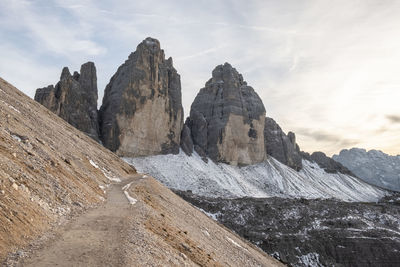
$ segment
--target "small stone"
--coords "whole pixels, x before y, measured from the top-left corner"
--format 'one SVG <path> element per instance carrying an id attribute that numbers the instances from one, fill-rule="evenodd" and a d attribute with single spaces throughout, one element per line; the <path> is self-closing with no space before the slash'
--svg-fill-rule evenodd
<path id="1" fill-rule="evenodd" d="M 12 187 L 14 190 L 18 190 L 19 187 L 18 186 L 15 182 L 14 184 L 13 182 Z"/>
<path id="2" fill-rule="evenodd" d="M 181 245 L 185 250 L 190 252 L 191 250 L 191 249 L 187 244 L 183 243 L 181 243 Z"/>
<path id="3" fill-rule="evenodd" d="M 17 156 L 18 155 L 14 152 L 13 151 L 12 156 L 16 158 Z"/>

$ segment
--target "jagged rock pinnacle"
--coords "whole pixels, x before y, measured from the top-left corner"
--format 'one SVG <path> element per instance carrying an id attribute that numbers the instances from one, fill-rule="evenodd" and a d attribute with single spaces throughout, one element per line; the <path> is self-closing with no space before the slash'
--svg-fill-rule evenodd
<path id="1" fill-rule="evenodd" d="M 127 61 L 121 65 L 110 81 L 106 88 L 100 113 L 101 135 L 104 145 L 121 156 L 128 156 L 132 157 L 158 154 L 179 153 L 180 136 L 183 125 L 183 110 L 181 100 L 181 88 L 180 77 L 172 64 L 172 59 L 165 60 L 164 52 L 160 47 L 159 41 L 153 38 L 148 37 L 138 45 L 136 51 L 130 55 Z"/>
<path id="2" fill-rule="evenodd" d="M 253 88 L 247 85 L 242 76 L 228 63 L 216 67 L 212 72 L 212 77 L 200 91 L 196 97 L 191 107 L 190 119 L 187 124 L 190 126 L 194 146 L 196 151 L 204 157 L 207 156 L 215 161 L 228 163 L 234 165 L 247 165 L 260 162 L 265 159 L 264 134 L 264 127 L 265 109 L 261 100 Z"/>
<path id="3" fill-rule="evenodd" d="M 68 67 L 63 67 L 60 80 L 55 86 L 51 85 L 44 88 L 37 89 L 35 96 L 35 100 L 45 106 L 78 129 L 84 132 L 99 142 L 99 133 L 97 111 L 97 97 L 98 99 L 96 69 L 93 62 L 87 62 L 81 66 L 81 73 L 74 72 L 72 77 Z"/>

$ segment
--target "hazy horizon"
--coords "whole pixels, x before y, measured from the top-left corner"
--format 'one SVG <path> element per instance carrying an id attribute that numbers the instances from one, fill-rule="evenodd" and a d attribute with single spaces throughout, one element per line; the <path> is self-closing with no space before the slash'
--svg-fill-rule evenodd
<path id="1" fill-rule="evenodd" d="M 183 0 L 163 1 L 96 1 L 92 0 L 76 1 L 22 1 L 2 0 L 0 4 L 0 58 L 0 76 L 31 97 L 37 88 L 57 83 L 63 66 L 68 66 L 71 72 L 80 70 L 80 65 L 87 61 L 92 61 L 96 64 L 98 80 L 99 100 L 101 104 L 104 89 L 110 78 L 142 40 L 150 36 L 159 40 L 166 56 L 173 58 L 174 66 L 181 76 L 183 105 L 187 117 L 193 99 L 209 78 L 215 66 L 228 62 L 239 71 L 260 96 L 267 110 L 267 116 L 275 119 L 285 132 L 292 131 L 296 133 L 297 141 L 301 149 L 308 152 L 322 151 L 329 155 L 338 154 L 341 149 L 356 147 L 381 150 L 392 155 L 400 155 L 400 104 L 400 37 L 397 33 L 400 29 L 400 1 L 361 0 L 341 1 L 245 1 L 198 1 L 189 5 Z"/>

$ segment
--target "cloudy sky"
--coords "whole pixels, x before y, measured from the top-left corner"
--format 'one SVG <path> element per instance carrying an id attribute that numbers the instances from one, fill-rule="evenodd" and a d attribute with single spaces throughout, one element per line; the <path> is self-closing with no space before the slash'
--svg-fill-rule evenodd
<path id="1" fill-rule="evenodd" d="M 181 75 L 183 99 L 185 114 L 189 114 L 190 105 L 199 90 L 210 77 L 214 67 L 225 62 L 231 63 L 257 91 L 266 106 L 267 116 L 274 118 L 285 131 L 294 131 L 301 149 L 307 151 L 322 151 L 330 155 L 337 153 L 343 148 L 358 147 L 379 149 L 391 154 L 400 155 L 400 1 L 394 0 L 306 0 L 282 0 L 278 1 L 260 0 L 170 0 L 150 1 L 60 0 L 48 1 L 0 0 L 0 76 L 33 98 L 35 89 L 57 82 L 63 66 L 68 66 L 71 71 L 79 70 L 81 64 L 89 60 L 96 62 L 99 91 L 101 101 L 104 88 L 115 71 L 143 39 L 149 36 L 159 39 L 167 57 L 173 57 L 175 67 Z"/>

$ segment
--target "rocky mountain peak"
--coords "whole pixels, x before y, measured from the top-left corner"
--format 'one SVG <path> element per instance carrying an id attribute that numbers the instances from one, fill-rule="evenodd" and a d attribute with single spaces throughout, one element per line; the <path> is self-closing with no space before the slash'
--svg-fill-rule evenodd
<path id="1" fill-rule="evenodd" d="M 81 66 L 80 73 L 78 77 L 78 79 L 83 91 L 87 94 L 94 96 L 89 98 L 88 99 L 89 103 L 92 110 L 96 107 L 95 109 L 97 113 L 97 109 L 98 90 L 97 85 L 97 78 L 95 64 L 92 62 L 87 62 Z"/>
<path id="2" fill-rule="evenodd" d="M 164 51 L 161 49 L 160 42 L 156 39 L 149 37 L 148 37 L 140 43 L 137 47 L 135 52 L 131 53 L 130 57 L 133 56 L 131 57 L 137 56 L 142 54 L 145 55 L 150 55 L 163 58 L 165 61 L 165 58 Z"/>
<path id="3" fill-rule="evenodd" d="M 264 136 L 265 140 L 265 147 L 267 154 L 273 157 L 282 163 L 298 171 L 302 168 L 302 158 L 300 154 L 300 149 L 296 142 L 296 138 L 294 133 L 290 132 L 286 135 L 278 124 L 272 118 L 266 117 L 265 120 Z"/>
<path id="4" fill-rule="evenodd" d="M 81 74 L 75 71 L 72 77 L 68 67 L 63 68 L 60 76 L 60 80 L 55 86 L 51 85 L 47 87 L 36 89 L 35 100 L 43 105 L 75 127 L 84 132 L 96 140 L 99 141 L 99 134 L 97 110 L 97 97 L 98 99 L 96 69 L 93 62 L 87 62 L 81 66 Z"/>
<path id="5" fill-rule="evenodd" d="M 233 69 L 232 65 L 226 62 L 226 63 L 216 66 L 212 72 L 212 78 L 206 83 L 206 87 L 213 83 L 217 84 L 224 83 L 230 83 L 236 86 L 234 87 L 240 90 L 240 86 L 245 85 L 248 83 L 243 80 L 243 76 L 234 68 Z"/>
<path id="6" fill-rule="evenodd" d="M 294 133 L 290 131 L 288 133 L 288 137 L 291 144 L 295 147 L 296 143 L 296 138 L 295 133 Z"/>
<path id="7" fill-rule="evenodd" d="M 156 51 L 161 50 L 160 46 L 160 42 L 158 40 L 151 37 L 147 37 L 139 46 L 144 45 L 148 48 L 152 50 L 152 51 Z"/>
<path id="8" fill-rule="evenodd" d="M 366 149 L 358 148 L 352 148 L 348 150 L 344 149 L 340 151 L 339 155 L 333 155 L 333 159 L 338 162 L 339 162 L 348 168 L 360 178 L 369 183 L 391 190 L 400 191 L 400 156 L 392 156 L 378 150 L 371 150 L 367 151 Z"/>
<path id="9" fill-rule="evenodd" d="M 210 158 L 215 161 L 228 163 L 234 165 L 247 165 L 260 162 L 265 159 L 264 136 L 264 126 L 265 108 L 261 100 L 252 87 L 248 86 L 244 81 L 242 75 L 228 63 L 216 67 L 212 72 L 212 77 L 199 92 L 194 101 L 191 107 L 190 118 L 186 124 L 191 131 L 191 135 L 195 149 L 201 156 Z"/>
<path id="10" fill-rule="evenodd" d="M 62 70 L 60 78 L 60 80 L 67 79 L 69 79 L 71 76 L 71 74 L 68 67 L 64 67 Z"/>
<path id="11" fill-rule="evenodd" d="M 127 61 L 121 65 L 111 79 L 105 90 L 102 107 L 100 111 L 101 136 L 104 145 L 119 155 L 132 157 L 171 153 L 178 153 L 183 122 L 183 109 L 181 99 L 181 86 L 180 77 L 172 63 L 172 59 L 165 60 L 164 52 L 160 47 L 159 41 L 149 37 L 139 44 L 135 52 L 131 53 Z"/>

